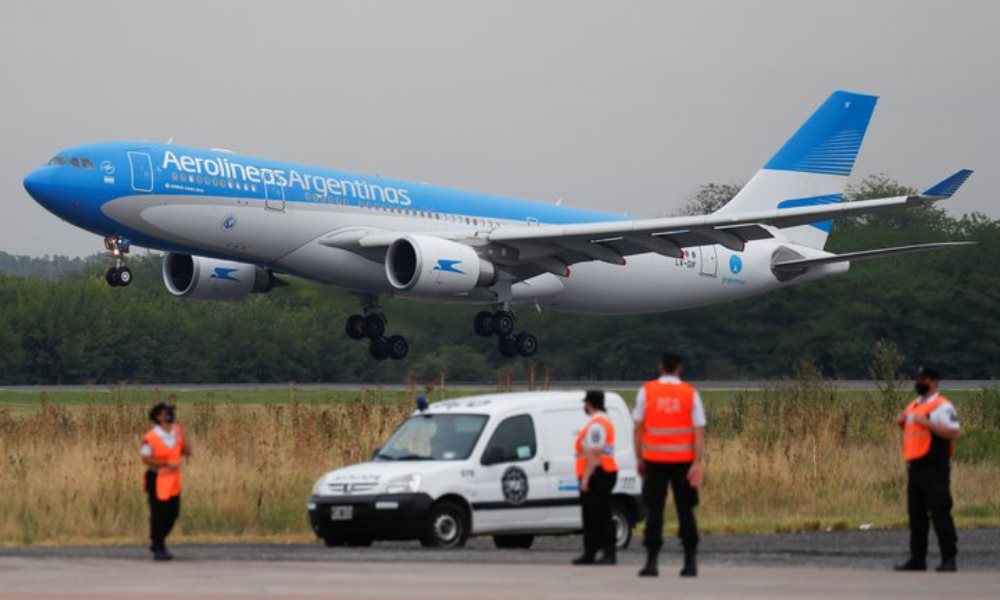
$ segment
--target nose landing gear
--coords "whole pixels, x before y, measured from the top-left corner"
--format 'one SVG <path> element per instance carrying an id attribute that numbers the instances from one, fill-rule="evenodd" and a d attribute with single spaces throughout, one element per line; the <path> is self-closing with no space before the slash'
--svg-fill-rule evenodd
<path id="1" fill-rule="evenodd" d="M 409 348 L 406 338 L 401 335 L 385 336 L 388 321 L 375 300 L 371 299 L 363 304 L 363 314 L 354 314 L 347 318 L 345 325 L 345 331 L 348 337 L 357 340 L 370 339 L 370 353 L 373 358 L 380 361 L 389 358 L 396 360 L 401 360 L 407 356 Z"/>
<path id="2" fill-rule="evenodd" d="M 532 334 L 527 332 L 515 333 L 515 315 L 506 307 L 502 307 L 492 312 L 482 311 L 474 316 L 473 326 L 476 333 L 484 338 L 495 334 L 498 338 L 498 349 L 503 356 L 510 358 L 519 355 L 523 357 L 531 357 L 537 352 L 538 344 L 537 338 Z"/>
<path id="3" fill-rule="evenodd" d="M 116 263 L 106 271 L 105 279 L 108 284 L 113 287 L 125 287 L 131 284 L 133 278 L 131 270 L 125 265 L 124 256 L 130 252 L 130 244 L 128 240 L 119 235 L 106 236 L 104 241 L 105 247 L 111 254 Z"/>

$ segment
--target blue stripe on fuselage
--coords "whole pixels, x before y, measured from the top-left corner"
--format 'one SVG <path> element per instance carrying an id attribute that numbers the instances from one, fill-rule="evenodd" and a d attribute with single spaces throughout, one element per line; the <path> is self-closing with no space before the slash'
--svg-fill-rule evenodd
<path id="1" fill-rule="evenodd" d="M 201 150 L 173 145 L 123 142 L 92 145 L 75 149 L 79 153 L 90 151 L 98 163 L 110 154 L 119 157 L 121 174 L 125 187 L 119 195 L 134 194 L 126 180 L 129 174 L 126 151 L 149 152 L 153 166 L 153 193 L 160 195 L 199 195 L 260 199 L 281 197 L 289 203 L 336 204 L 335 199 L 351 206 L 366 206 L 377 204 L 408 210 L 459 215 L 489 219 L 560 224 L 615 221 L 626 217 L 603 212 L 558 206 L 499 196 L 271 160 L 225 152 Z M 264 182 L 263 172 L 270 172 L 271 185 Z M 186 181 L 187 176 L 194 176 L 195 182 Z M 249 190 L 242 189 L 244 184 L 250 186 Z"/>

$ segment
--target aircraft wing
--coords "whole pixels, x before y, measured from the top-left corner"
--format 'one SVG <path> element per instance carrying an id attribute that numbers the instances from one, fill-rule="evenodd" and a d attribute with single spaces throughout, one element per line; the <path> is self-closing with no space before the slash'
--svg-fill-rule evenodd
<path id="1" fill-rule="evenodd" d="M 435 236 L 483 248 L 483 256 L 504 266 L 522 279 L 544 271 L 566 276 L 570 264 L 595 260 L 616 264 L 624 264 L 628 256 L 653 252 L 675 258 L 683 257 L 684 248 L 715 244 L 740 252 L 748 241 L 775 237 L 773 230 L 837 218 L 878 213 L 886 210 L 923 205 L 950 197 L 971 174 L 972 170 L 961 170 L 919 194 L 868 200 L 747 212 L 598 222 L 561 225 L 507 225 L 471 236 L 467 231 L 435 233 Z M 400 232 L 358 228 L 325 237 L 319 243 L 353 250 L 377 260 L 399 236 Z"/>

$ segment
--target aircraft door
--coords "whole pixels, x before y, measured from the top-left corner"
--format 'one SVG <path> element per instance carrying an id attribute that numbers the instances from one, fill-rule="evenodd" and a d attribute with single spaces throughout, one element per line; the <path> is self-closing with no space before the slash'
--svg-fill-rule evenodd
<path id="1" fill-rule="evenodd" d="M 704 276 L 713 277 L 717 276 L 718 263 L 717 250 L 717 246 L 713 245 L 711 246 L 703 246 L 698 249 L 701 254 L 700 267 L 701 267 L 700 274 Z"/>
<path id="2" fill-rule="evenodd" d="M 285 200 L 284 187 L 278 185 L 274 183 L 270 183 L 262 182 L 262 186 L 264 190 L 265 198 L 265 208 L 274 211 L 284 211 L 285 207 Z"/>
<path id="3" fill-rule="evenodd" d="M 145 152 L 129 151 L 127 153 L 130 165 L 132 190 L 142 192 L 153 192 L 153 172 L 151 159 L 149 154 Z"/>

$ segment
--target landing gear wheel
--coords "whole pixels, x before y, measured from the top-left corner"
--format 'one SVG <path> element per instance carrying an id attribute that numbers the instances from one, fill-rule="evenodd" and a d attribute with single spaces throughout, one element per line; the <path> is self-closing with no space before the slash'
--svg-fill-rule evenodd
<path id="1" fill-rule="evenodd" d="M 361 315 L 356 314 L 349 316 L 346 322 L 345 329 L 348 336 L 353 339 L 358 340 L 365 338 L 366 336 L 365 317 Z"/>
<path id="2" fill-rule="evenodd" d="M 380 314 L 375 313 L 371 313 L 363 316 L 365 333 L 368 337 L 374 340 L 382 337 L 385 333 L 386 322 L 384 317 Z"/>
<path id="3" fill-rule="evenodd" d="M 402 335 L 392 335 L 386 342 L 386 349 L 388 357 L 394 360 L 401 360 L 407 356 L 409 348 L 407 340 Z"/>
<path id="4" fill-rule="evenodd" d="M 379 361 L 385 360 L 388 356 L 388 343 L 386 339 L 379 337 L 371 341 L 370 349 L 370 353 L 373 358 Z"/>
<path id="5" fill-rule="evenodd" d="M 474 316 L 474 329 L 478 336 L 487 337 L 494 334 L 493 323 L 493 314 L 487 311 L 481 311 Z"/>
<path id="6" fill-rule="evenodd" d="M 464 546 L 469 534 L 469 518 L 461 506 L 449 501 L 442 501 L 433 506 L 427 519 L 424 532 L 420 539 L 422 545 L 426 547 L 449 548 L 456 548 Z"/>
<path id="7" fill-rule="evenodd" d="M 515 344 L 514 344 L 517 354 L 523 357 L 531 357 L 538 351 L 538 342 L 536 337 L 530 333 L 524 332 L 519 334 L 515 338 Z"/>
<path id="8" fill-rule="evenodd" d="M 117 275 L 117 267 L 111 267 L 106 271 L 105 278 L 106 282 L 109 286 L 116 287 L 120 285 Z"/>
<path id="9" fill-rule="evenodd" d="M 117 273 L 116 272 L 117 285 L 124 287 L 129 285 L 132 281 L 133 277 L 132 273 L 129 267 L 125 266 L 122 266 L 116 269 Z"/>
<path id="10" fill-rule="evenodd" d="M 511 358 L 515 357 L 517 353 L 516 343 L 517 339 L 511 335 L 508 335 L 498 338 L 498 350 L 504 357 Z"/>
<path id="11" fill-rule="evenodd" d="M 499 310 L 493 313 L 491 321 L 493 333 L 494 333 L 500 336 L 510 336 L 514 331 L 515 323 L 514 316 L 511 312 L 503 310 Z"/>

